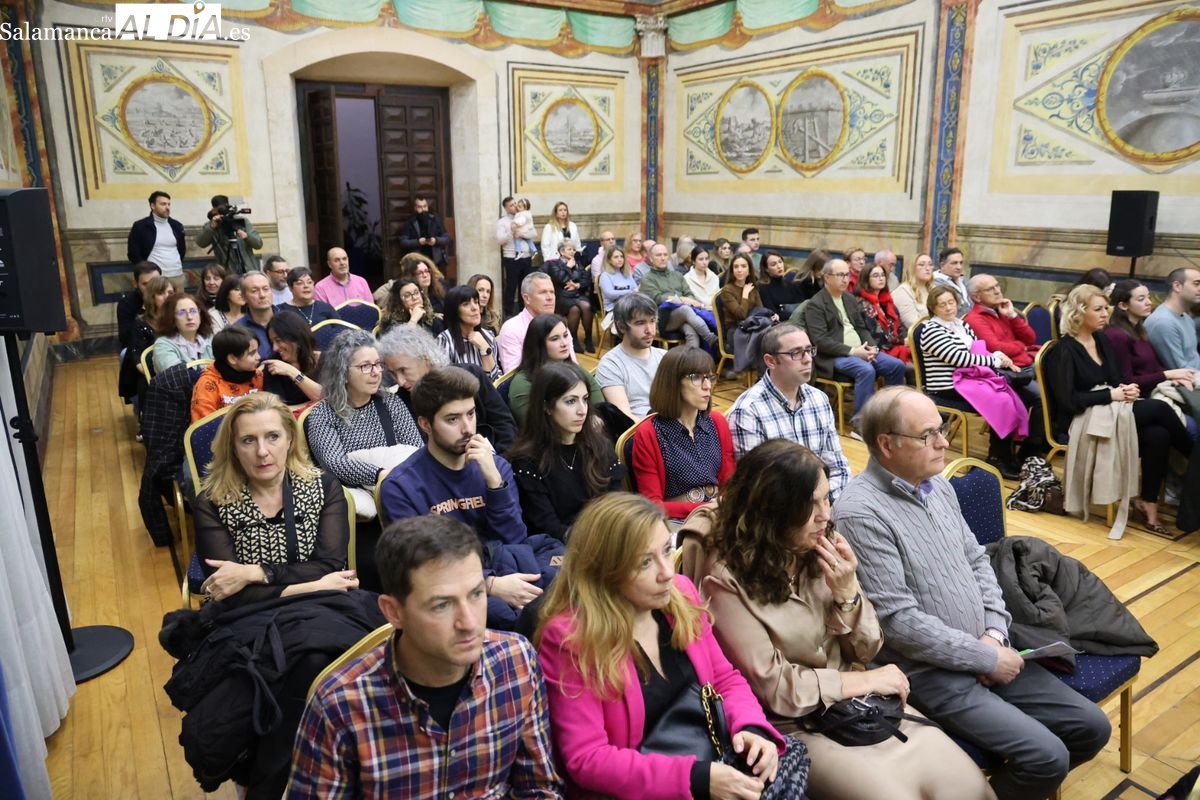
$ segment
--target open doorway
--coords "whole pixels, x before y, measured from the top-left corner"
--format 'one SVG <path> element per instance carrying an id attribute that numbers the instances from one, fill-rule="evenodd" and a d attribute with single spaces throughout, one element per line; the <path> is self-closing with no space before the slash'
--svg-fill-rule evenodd
<path id="1" fill-rule="evenodd" d="M 412 214 L 412 198 L 419 195 L 429 198 L 431 210 L 441 216 L 453 241 L 448 253 L 447 278 L 456 277 L 455 233 L 450 148 L 448 92 L 446 88 L 296 81 L 297 105 L 301 112 L 301 150 L 307 229 L 308 263 L 324 272 L 324 253 L 332 246 L 342 246 L 350 256 L 351 270 L 374 286 L 395 275 L 403 250 L 398 239 L 405 223 Z"/>

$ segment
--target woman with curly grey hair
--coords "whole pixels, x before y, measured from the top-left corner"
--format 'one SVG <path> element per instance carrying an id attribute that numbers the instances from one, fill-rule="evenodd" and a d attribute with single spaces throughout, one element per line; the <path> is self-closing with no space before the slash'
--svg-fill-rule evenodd
<path id="1" fill-rule="evenodd" d="M 345 487 L 372 489 L 383 471 L 370 461 L 351 457 L 355 451 L 403 444 L 417 448 L 423 446 L 423 438 L 406 405 L 393 394 L 380 391 L 384 367 L 377 350 L 375 337 L 365 331 L 349 330 L 338 335 L 321 356 L 319 377 L 325 394 L 324 399 L 314 405 L 305 422 L 305 433 L 311 450 L 320 467 L 335 475 Z"/>

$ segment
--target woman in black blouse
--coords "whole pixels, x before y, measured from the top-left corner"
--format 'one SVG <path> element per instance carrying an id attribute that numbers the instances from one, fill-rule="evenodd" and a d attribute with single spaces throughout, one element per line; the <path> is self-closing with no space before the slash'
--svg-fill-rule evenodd
<path id="1" fill-rule="evenodd" d="M 575 518 L 590 499 L 605 492 L 619 490 L 624 471 L 614 457 L 613 445 L 596 421 L 584 372 L 579 366 L 568 362 L 547 362 L 537 370 L 532 386 L 529 409 L 518 438 L 508 455 L 518 487 L 524 520 L 530 533 L 545 533 L 562 539 Z"/>
<path id="2" fill-rule="evenodd" d="M 323 391 L 317 379 L 317 367 L 318 355 L 315 342 L 308 323 L 297 311 L 281 311 L 274 314 L 267 326 L 268 339 L 273 349 L 271 356 L 262 362 L 264 377 L 263 389 L 278 395 L 287 405 L 301 405 L 321 399 Z"/>
<path id="3" fill-rule="evenodd" d="M 782 255 L 774 251 L 767 251 L 762 257 L 762 273 L 763 281 L 758 288 L 763 304 L 782 319 L 787 319 L 797 305 L 804 300 L 799 285 L 785 278 L 786 264 Z"/>
<path id="4" fill-rule="evenodd" d="M 1141 462 L 1141 498 L 1134 503 L 1149 530 L 1166 535 L 1168 530 L 1159 522 L 1157 500 L 1167 471 L 1169 450 L 1173 448 L 1184 454 L 1191 453 L 1192 441 L 1183 424 L 1166 403 L 1155 399 L 1141 399 L 1138 384 L 1124 381 L 1115 349 L 1102 331 L 1110 317 L 1108 299 L 1103 290 L 1090 284 L 1081 284 L 1072 290 L 1062 305 L 1061 338 L 1051 353 L 1053 365 L 1045 373 L 1050 386 L 1054 409 L 1053 426 L 1059 441 L 1063 441 L 1074 417 L 1089 407 L 1121 402 L 1132 402 L 1138 438 L 1138 449 Z"/>
<path id="5" fill-rule="evenodd" d="M 265 392 L 248 395 L 233 405 L 223 420 L 214 443 L 212 463 L 201 484 L 202 490 L 195 504 L 196 548 L 206 577 L 201 587 L 208 599 L 236 604 L 323 590 L 347 591 L 359 585 L 354 572 L 346 569 L 349 532 L 346 501 L 341 487 L 334 478 L 322 474 L 297 444 L 297 426 L 291 411 L 274 395 Z"/>
<path id="6" fill-rule="evenodd" d="M 589 265 L 582 264 L 576 258 L 575 242 L 565 240 L 558 245 L 559 259 L 548 262 L 545 266 L 554 284 L 556 295 L 556 313 L 565 318 L 568 329 L 574 337 L 576 352 L 595 352 L 592 333 L 594 311 L 589 300 L 593 289 L 593 283 Z M 583 337 L 578 336 L 578 328 L 582 321 Z"/>

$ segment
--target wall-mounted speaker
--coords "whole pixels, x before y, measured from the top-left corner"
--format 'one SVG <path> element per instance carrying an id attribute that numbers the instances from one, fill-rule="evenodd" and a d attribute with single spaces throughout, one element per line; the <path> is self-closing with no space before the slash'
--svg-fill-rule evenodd
<path id="1" fill-rule="evenodd" d="M 1112 191 L 1106 251 L 1108 255 L 1134 258 L 1153 254 L 1159 191 Z"/>
<path id="2" fill-rule="evenodd" d="M 48 195 L 45 188 L 0 189 L 0 332 L 61 332 L 67 327 L 62 298 Z"/>

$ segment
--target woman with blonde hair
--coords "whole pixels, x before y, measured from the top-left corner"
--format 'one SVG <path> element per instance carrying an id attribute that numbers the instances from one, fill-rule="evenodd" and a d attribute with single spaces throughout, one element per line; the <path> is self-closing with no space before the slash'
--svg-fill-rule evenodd
<path id="1" fill-rule="evenodd" d="M 349 526 L 344 492 L 336 480 L 317 469 L 297 442 L 297 423 L 289 408 L 276 396 L 266 392 L 251 394 L 234 403 L 222 421 L 213 446 L 213 459 L 203 480 L 195 506 L 196 548 L 206 574 L 202 589 L 209 599 L 238 604 L 322 590 L 346 591 L 359 585 L 354 572 L 346 569 Z"/>
<path id="2" fill-rule="evenodd" d="M 1137 431 L 1137 447 L 1141 462 L 1141 499 L 1134 499 L 1134 510 L 1148 529 L 1163 536 L 1170 533 L 1158 518 L 1158 496 L 1167 472 L 1169 451 L 1173 448 L 1186 455 L 1190 454 L 1193 443 L 1184 425 L 1165 401 L 1141 398 L 1138 384 L 1124 380 L 1115 348 L 1103 332 L 1109 318 L 1109 301 L 1103 289 L 1087 283 L 1074 287 L 1062 304 L 1061 338 L 1047 355 L 1044 365 L 1053 410 L 1052 423 L 1058 441 L 1066 441 L 1074 420 L 1092 407 L 1130 402 Z M 1067 496 L 1070 501 L 1072 475 L 1067 473 Z M 1136 472 L 1136 465 L 1126 465 L 1126 474 Z M 1070 446 L 1077 447 L 1083 443 L 1072 441 Z"/>
<path id="3" fill-rule="evenodd" d="M 734 255 L 734 250 L 733 246 L 729 240 L 723 237 L 715 240 L 712 251 L 712 261 L 711 268 L 720 276 L 724 276 L 731 264 L 732 259 Z"/>
<path id="4" fill-rule="evenodd" d="M 900 316 L 901 323 L 907 329 L 911 329 L 914 324 L 927 315 L 926 304 L 933 282 L 934 264 L 930 255 L 922 253 L 918 255 L 911 266 L 905 265 L 903 272 L 903 278 L 900 284 L 892 293 L 892 299 Z"/>
<path id="5" fill-rule="evenodd" d="M 615 304 L 620 298 L 637 290 L 637 284 L 633 276 L 631 267 L 626 257 L 625 251 L 619 246 L 613 245 L 606 249 L 602 261 L 602 270 L 597 283 L 603 302 L 603 309 L 611 326 L 611 320 L 607 316 L 611 314 Z"/>
<path id="6" fill-rule="evenodd" d="M 831 528 L 828 466 L 810 450 L 790 440 L 774 439 L 755 447 L 740 460 L 718 503 L 697 510 L 679 533 L 687 554 L 693 536 L 703 544 L 693 577 L 714 616 L 715 635 L 724 652 L 744 676 L 778 730 L 804 740 L 812 758 L 809 790 L 813 798 L 923 800 L 981 800 L 989 795 L 982 773 L 966 754 L 938 728 L 907 719 L 899 723 L 907 742 L 891 737 L 874 745 L 846 746 L 823 734 L 806 732 L 802 719 L 838 702 L 871 694 L 906 698 L 909 688 L 906 676 L 896 665 L 866 668 L 882 647 L 883 635 L 871 601 L 862 593 L 856 577 L 857 559 L 848 541 Z"/>
<path id="7" fill-rule="evenodd" d="M 799 292 L 802 302 L 816 295 L 824 286 L 824 276 L 823 269 L 826 262 L 829 258 L 828 253 L 822 249 L 817 249 L 812 251 L 793 277 L 795 286 L 799 287 Z"/>
<path id="8" fill-rule="evenodd" d="M 647 259 L 648 250 L 645 246 L 645 236 L 642 231 L 638 230 L 629 234 L 624 241 L 624 249 L 627 263 L 631 271 Z"/>
<path id="9" fill-rule="evenodd" d="M 543 261 L 547 262 L 559 258 L 559 245 L 564 241 L 569 241 L 573 243 L 576 250 L 582 250 L 582 243 L 577 226 L 570 218 L 569 207 L 565 201 L 557 201 L 553 207 L 550 221 L 544 226 L 541 241 L 541 250 Z"/>
<path id="10" fill-rule="evenodd" d="M 407 254 L 400 259 L 400 277 L 413 277 L 427 297 L 435 315 L 440 319 L 443 309 L 443 303 L 446 291 L 446 279 L 436 264 L 430 259 L 422 254 L 413 252 Z"/>
<path id="11" fill-rule="evenodd" d="M 563 568 L 548 591 L 535 640 L 545 676 L 553 735 L 568 784 L 568 796 L 603 795 L 619 798 L 774 798 L 802 798 L 807 774 L 807 756 L 801 743 L 783 738 L 768 723 L 744 678 L 731 666 L 713 636 L 710 621 L 690 580 L 674 574 L 672 539 L 661 508 L 639 495 L 612 493 L 597 498 L 584 508 L 571 528 Z M 721 763 L 709 754 L 667 755 L 639 749 L 674 701 L 708 683 L 721 695 L 739 767 Z"/>

